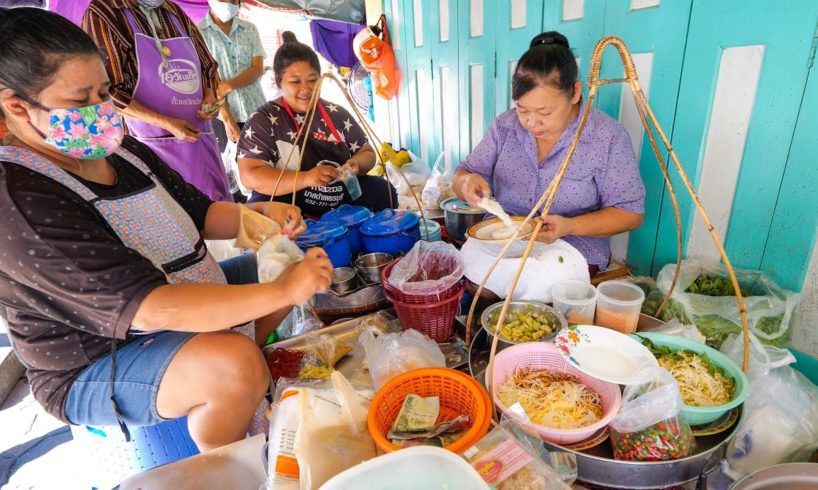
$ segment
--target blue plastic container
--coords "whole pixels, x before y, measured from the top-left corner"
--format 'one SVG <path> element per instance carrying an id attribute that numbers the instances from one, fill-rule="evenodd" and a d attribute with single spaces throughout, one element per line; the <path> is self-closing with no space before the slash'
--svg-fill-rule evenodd
<path id="1" fill-rule="evenodd" d="M 360 252 L 362 249 L 362 243 L 359 229 L 362 223 L 373 215 L 372 211 L 366 207 L 346 204 L 343 204 L 338 207 L 326 213 L 322 216 L 320 221 L 337 222 L 347 227 L 349 231 L 350 248 L 353 254 Z"/>
<path id="2" fill-rule="evenodd" d="M 360 230 L 364 253 L 384 252 L 394 256 L 407 253 L 420 238 L 419 223 L 420 219 L 415 213 L 405 210 L 387 209 L 375 214 L 361 225 Z"/>
<path id="3" fill-rule="evenodd" d="M 351 258 L 352 254 L 350 244 L 348 228 L 336 222 L 310 220 L 306 220 L 307 229 L 305 233 L 298 237 L 296 243 L 303 250 L 313 247 L 319 247 L 323 248 L 329 257 L 334 268 L 349 266 L 351 263 Z"/>

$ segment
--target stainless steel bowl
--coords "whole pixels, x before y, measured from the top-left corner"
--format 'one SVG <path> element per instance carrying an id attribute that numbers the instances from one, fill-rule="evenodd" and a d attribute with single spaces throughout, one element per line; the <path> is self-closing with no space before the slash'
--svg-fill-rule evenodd
<path id="1" fill-rule="evenodd" d="M 355 268 L 363 279 L 369 283 L 381 283 L 380 272 L 393 260 L 393 256 L 387 253 L 379 252 L 362 255 L 354 262 Z"/>
<path id="2" fill-rule="evenodd" d="M 480 208 L 471 207 L 465 202 L 455 197 L 444 201 L 439 205 L 444 212 L 445 227 L 449 236 L 457 240 L 464 241 L 466 237 L 467 230 L 472 226 L 482 221 L 487 212 Z"/>
<path id="3" fill-rule="evenodd" d="M 356 288 L 357 286 L 357 279 L 354 268 L 348 267 L 341 267 L 333 269 L 331 289 L 337 294 L 344 294 Z"/>
<path id="4" fill-rule="evenodd" d="M 565 317 L 549 306 L 543 303 L 535 301 L 512 301 L 510 302 L 505 322 L 507 324 L 514 314 L 528 308 L 532 308 L 549 319 L 549 323 L 553 326 L 553 331 L 536 341 L 546 341 L 555 337 L 560 330 L 568 326 Z M 498 317 L 503 305 L 503 300 L 490 306 L 484 310 L 481 316 L 481 324 L 483 329 L 488 333 L 490 340 L 494 335 L 494 331 L 492 327 Z M 498 342 L 503 344 L 512 345 L 520 343 L 500 336 Z"/>

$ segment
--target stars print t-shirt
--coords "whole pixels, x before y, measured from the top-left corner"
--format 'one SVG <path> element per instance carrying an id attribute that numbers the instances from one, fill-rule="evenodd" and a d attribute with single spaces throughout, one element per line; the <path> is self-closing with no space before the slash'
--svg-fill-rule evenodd
<path id="1" fill-rule="evenodd" d="M 284 101 L 280 99 L 263 104 L 247 121 L 238 144 L 238 158 L 258 159 L 279 170 L 296 171 L 302 147 L 294 148 L 297 131 L 305 122 L 305 114 L 293 111 L 291 115 L 282 105 Z M 321 160 L 326 159 L 342 164 L 368 142 L 364 132 L 349 112 L 341 106 L 321 100 L 331 127 L 318 110 L 309 130 L 309 137 L 300 171 L 307 171 L 315 167 Z M 339 183 L 330 186 L 305 189 L 299 192 L 299 198 L 303 199 L 302 210 L 308 214 L 311 209 L 318 210 L 324 205 L 329 209 L 341 203 L 343 186 Z M 269 199 L 269 197 L 255 192 L 250 201 Z M 323 198 L 330 199 L 337 196 L 337 202 L 320 202 Z"/>
<path id="2" fill-rule="evenodd" d="M 33 395 L 49 413 L 67 422 L 63 409 L 71 384 L 88 365 L 110 353 L 110 338 L 126 340 L 134 316 L 143 299 L 154 289 L 167 283 L 165 276 L 146 258 L 124 245 L 93 206 L 69 189 L 49 178 L 12 162 L 0 162 L 0 206 L 5 212 L 0 224 L 0 307 L 5 310 L 10 336 L 17 355 L 26 368 Z M 199 230 L 203 229 L 206 215 L 212 201 L 184 180 L 145 146 L 127 136 L 122 145 L 146 164 L 190 217 Z M 108 158 L 118 177 L 112 186 L 77 179 L 106 200 L 132 195 L 153 184 L 150 178 L 119 156 L 114 155 Z"/>

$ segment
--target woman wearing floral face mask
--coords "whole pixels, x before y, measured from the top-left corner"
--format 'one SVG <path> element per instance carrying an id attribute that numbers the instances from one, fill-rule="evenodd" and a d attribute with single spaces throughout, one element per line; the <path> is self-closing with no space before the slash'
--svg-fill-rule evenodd
<path id="1" fill-rule="evenodd" d="M 0 305 L 5 308 L 12 345 L 26 367 L 34 396 L 52 415 L 74 424 L 141 426 L 187 415 L 191 435 L 202 450 L 241 440 L 268 386 L 268 371 L 256 343 L 229 328 L 285 311 L 329 286 L 332 266 L 321 249 L 309 250 L 304 261 L 287 269 L 275 283 L 228 285 L 226 281 L 250 282 L 246 257 L 220 268 L 204 246 L 204 239 L 233 239 L 241 230 L 240 215 L 253 212 L 232 203 L 214 202 L 186 182 L 140 142 L 123 135 L 121 123 L 109 97 L 109 81 L 97 47 L 87 35 L 68 20 L 39 8 L 0 9 L 0 118 L 9 131 L 0 147 L 0 207 L 5 211 L 0 230 Z M 293 237 L 305 229 L 297 208 L 272 203 L 254 208 L 281 224 L 285 233 Z M 263 330 L 256 338 L 265 338 L 271 332 Z"/>

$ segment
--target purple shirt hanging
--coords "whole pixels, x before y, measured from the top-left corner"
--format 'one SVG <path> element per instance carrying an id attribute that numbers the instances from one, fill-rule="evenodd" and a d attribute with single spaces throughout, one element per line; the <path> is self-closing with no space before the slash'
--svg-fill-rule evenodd
<path id="1" fill-rule="evenodd" d="M 645 191 L 630 139 L 624 128 L 616 121 L 598 110 L 592 109 L 582 135 L 551 208 L 550 214 L 572 217 L 605 208 L 612 207 L 643 215 Z M 576 133 L 579 123 L 579 116 L 570 123 L 546 158 L 538 163 L 536 143 L 533 136 L 520 123 L 515 110 L 510 110 L 497 117 L 480 143 L 457 168 L 484 176 L 489 184 L 493 194 L 507 212 L 516 215 L 527 215 L 555 175 Z M 610 259 L 610 239 L 570 236 L 564 238 L 585 256 L 589 264 L 605 269 Z M 579 114 L 584 110 L 585 102 L 583 98 Z"/>
<path id="2" fill-rule="evenodd" d="M 352 41 L 355 35 L 364 27 L 363 25 L 327 20 L 312 20 L 310 23 L 310 28 L 313 39 L 314 49 L 334 65 L 341 67 L 346 67 L 351 68 L 358 61 L 352 46 Z"/>

